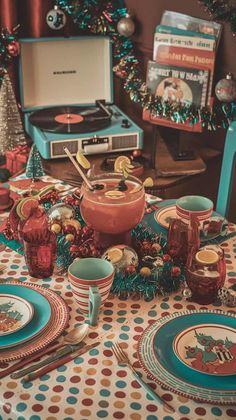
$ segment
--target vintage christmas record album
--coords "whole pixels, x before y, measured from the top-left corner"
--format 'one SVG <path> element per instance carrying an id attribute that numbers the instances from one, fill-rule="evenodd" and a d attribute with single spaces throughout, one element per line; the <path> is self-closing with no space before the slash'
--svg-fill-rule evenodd
<path id="1" fill-rule="evenodd" d="M 153 61 L 149 61 L 147 69 L 147 86 L 149 90 L 153 95 L 162 97 L 163 100 L 173 102 L 187 106 L 193 104 L 199 107 L 206 105 L 208 80 L 209 78 L 209 71 L 193 68 L 173 66 L 165 64 L 159 64 Z"/>
<path id="2" fill-rule="evenodd" d="M 196 32 L 202 35 L 206 36 L 210 35 L 215 37 L 218 46 L 222 30 L 222 26 L 219 22 L 211 21 L 206 20 L 202 19 L 176 12 L 167 10 L 163 12 L 161 20 L 161 24 L 173 28 L 171 29 L 184 30 L 190 32 Z"/>
<path id="3" fill-rule="evenodd" d="M 113 87 L 111 41 L 109 37 L 85 36 L 84 37 L 62 38 L 51 38 L 21 39 L 20 72 L 20 89 L 22 109 L 24 113 L 25 128 L 44 159 L 65 157 L 64 147 L 68 148 L 72 154 L 76 154 L 78 150 L 86 154 L 117 152 L 143 148 L 143 131 L 124 113 L 117 106 L 113 105 Z"/>

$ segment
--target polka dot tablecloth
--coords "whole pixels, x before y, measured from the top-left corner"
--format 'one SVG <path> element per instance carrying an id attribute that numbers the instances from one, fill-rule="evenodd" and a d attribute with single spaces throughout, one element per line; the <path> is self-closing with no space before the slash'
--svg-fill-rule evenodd
<path id="1" fill-rule="evenodd" d="M 110 296 L 100 314 L 98 326 L 91 328 L 89 336 L 101 341 L 100 345 L 67 364 L 60 367 L 41 378 L 25 384 L 20 380 L 13 380 L 9 376 L 0 380 L 0 420 L 94 420 L 98 419 L 165 420 L 200 420 L 220 419 L 224 420 L 236 417 L 236 407 L 226 406 L 213 406 L 209 404 L 202 404 L 167 391 L 149 379 L 139 364 L 137 353 L 137 344 L 139 337 L 148 326 L 162 316 L 187 309 L 198 309 L 202 307 L 194 303 L 185 301 L 180 294 L 174 294 L 169 297 L 158 297 L 150 302 L 132 299 L 120 300 L 115 296 Z M 27 281 L 40 284 L 59 293 L 70 307 L 70 328 L 80 325 L 86 319 L 78 311 L 66 276 L 56 276 L 42 280 L 33 279 L 29 276 L 25 262 L 24 257 L 6 247 L 0 253 L 0 264 L 6 265 L 6 270 L 0 276 L 1 280 L 5 281 L 17 279 L 23 282 Z M 111 350 L 112 342 L 117 341 L 122 342 L 123 347 L 127 352 L 133 365 L 151 387 L 176 409 L 175 413 L 171 414 L 166 409 L 154 402 L 138 384 L 126 367 L 118 367 L 117 362 Z M 236 284 L 236 237 L 220 245 L 225 249 L 227 265 L 227 281 L 228 285 Z M 2 363 L 1 368 L 8 367 L 10 363 Z M 217 305 L 224 311 L 226 307 Z M 208 308 L 217 308 L 209 304 Z M 236 313 L 236 308 L 231 312 Z"/>

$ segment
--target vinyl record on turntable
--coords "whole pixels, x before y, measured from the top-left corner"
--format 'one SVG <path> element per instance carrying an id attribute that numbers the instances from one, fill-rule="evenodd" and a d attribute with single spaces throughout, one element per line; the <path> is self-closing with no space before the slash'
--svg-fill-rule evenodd
<path id="1" fill-rule="evenodd" d="M 45 131 L 59 133 L 81 133 L 97 131 L 105 128 L 110 125 L 110 119 L 104 111 L 100 108 L 95 106 L 93 107 L 65 106 L 58 107 L 52 107 L 38 110 L 32 113 L 29 118 L 31 124 Z"/>

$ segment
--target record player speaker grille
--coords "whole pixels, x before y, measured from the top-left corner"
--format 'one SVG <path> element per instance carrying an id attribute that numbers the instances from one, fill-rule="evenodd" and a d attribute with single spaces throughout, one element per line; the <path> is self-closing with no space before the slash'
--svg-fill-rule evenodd
<path id="1" fill-rule="evenodd" d="M 128 135 L 114 136 L 112 140 L 112 148 L 113 150 L 117 150 L 127 148 L 136 148 L 137 146 L 137 134 L 130 134 L 132 135 Z"/>
<path id="2" fill-rule="evenodd" d="M 66 156 L 64 149 L 65 146 L 68 150 L 69 150 L 71 154 L 76 154 L 78 150 L 78 140 L 76 139 L 77 140 L 73 140 L 65 141 L 67 140 L 56 142 L 52 142 L 51 145 L 51 156 L 53 157 Z"/>

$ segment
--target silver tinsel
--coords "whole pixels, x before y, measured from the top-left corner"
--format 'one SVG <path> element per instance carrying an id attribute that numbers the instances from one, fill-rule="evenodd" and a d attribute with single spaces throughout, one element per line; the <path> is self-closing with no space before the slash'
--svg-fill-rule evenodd
<path id="1" fill-rule="evenodd" d="M 0 93 L 0 154 L 4 154 L 6 150 L 10 150 L 18 146 L 26 143 L 26 141 L 22 123 L 19 111 L 9 75 L 6 73 L 2 82 Z"/>

